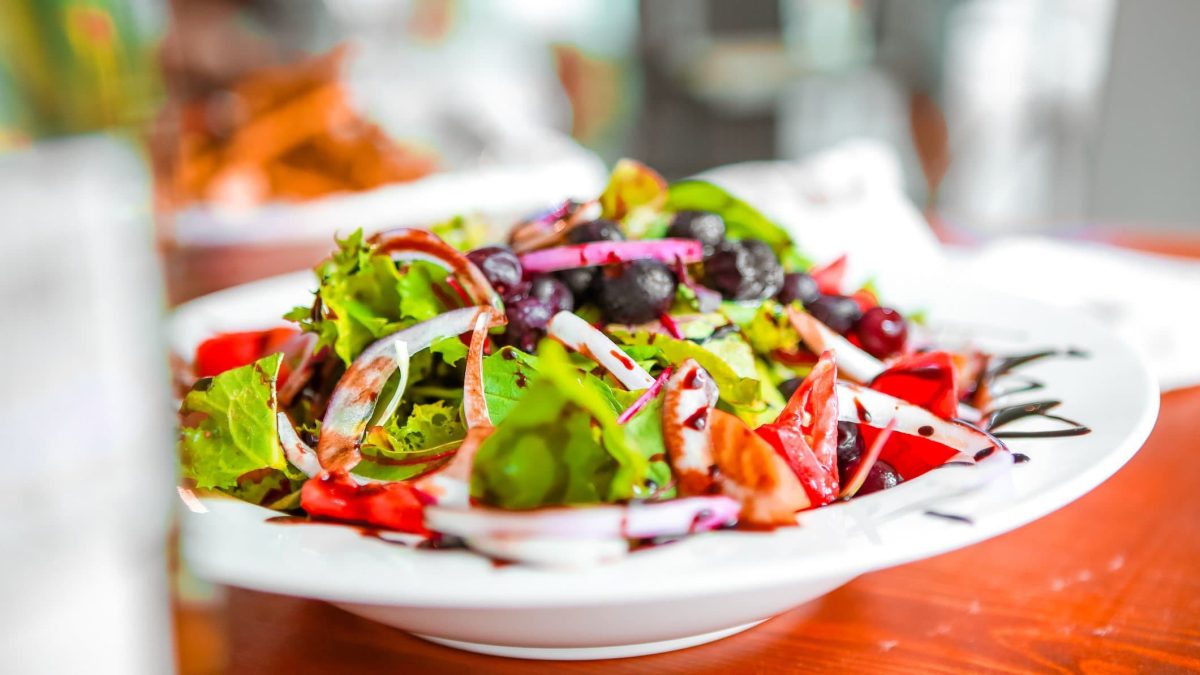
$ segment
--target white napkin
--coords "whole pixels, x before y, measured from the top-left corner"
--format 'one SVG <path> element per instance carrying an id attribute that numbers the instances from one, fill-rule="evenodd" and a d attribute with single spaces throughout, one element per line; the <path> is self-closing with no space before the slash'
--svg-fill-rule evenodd
<path id="1" fill-rule="evenodd" d="M 712 170 L 701 176 L 720 184 L 789 229 L 804 251 L 821 263 L 848 252 L 852 284 L 874 277 L 886 291 L 887 279 L 940 270 L 949 279 L 971 279 L 971 283 L 1083 310 L 1109 324 L 1144 354 L 1164 391 L 1200 384 L 1200 349 L 1194 345 L 1200 333 L 1200 314 L 1190 311 L 1200 293 L 1200 262 L 1130 251 L 1100 244 L 1031 237 L 1000 239 L 976 248 L 942 247 L 920 213 L 904 194 L 899 160 L 885 144 L 854 140 L 800 162 L 779 161 L 738 164 Z"/>

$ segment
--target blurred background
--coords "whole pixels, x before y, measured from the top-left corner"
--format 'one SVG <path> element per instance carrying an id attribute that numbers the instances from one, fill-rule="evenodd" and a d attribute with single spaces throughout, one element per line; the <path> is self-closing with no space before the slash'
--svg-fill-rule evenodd
<path id="1" fill-rule="evenodd" d="M 502 223 L 572 197 L 598 194 L 614 159 L 634 156 L 673 180 L 730 163 L 767 160 L 797 161 L 865 138 L 894 167 L 900 190 L 944 242 L 986 242 L 1002 235 L 1034 233 L 1117 243 L 1138 237 L 1169 254 L 1177 242 L 1200 234 L 1200 41 L 1200 3 L 1183 0 L 596 0 L 0 0 L 0 195 L 7 197 L 0 291 L 9 315 L 25 317 L 3 343 L 35 354 L 0 387 L 5 447 L 42 446 L 21 483 L 0 486 L 5 496 L 39 494 L 30 523 L 1 522 L 6 537 L 20 539 L 31 551 L 19 576 L 6 575 L 5 597 L 40 597 L 40 614 L 18 601 L 0 611 L 0 645 L 55 645 L 63 625 L 56 609 L 82 600 L 102 609 L 121 601 L 131 620 L 113 624 L 92 649 L 14 665 L 23 672 L 70 672 L 85 652 L 92 672 L 161 672 L 172 656 L 167 602 L 218 607 L 220 591 L 193 580 L 173 561 L 171 591 L 158 575 L 172 526 L 163 513 L 174 500 L 167 479 L 147 497 L 146 478 L 170 474 L 168 367 L 156 326 L 167 307 L 207 291 L 314 264 L 336 231 L 436 222 L 460 213 Z M 185 671 L 220 672 L 221 637 L 198 612 L 177 614 L 183 645 L 198 645 Z M 95 418 L 62 420 L 60 402 L 86 378 L 110 408 Z M 108 594 L 81 595 L 58 582 L 64 569 L 109 579 Z M 71 519 L 82 512 L 101 520 L 107 543 L 84 544 L 71 536 Z M 97 497 L 87 476 L 98 473 L 141 477 Z M 78 364 L 56 376 L 35 364 L 60 354 L 75 354 Z M 117 424 L 131 410 L 161 410 L 162 423 Z M 111 429 L 104 442 L 79 445 L 98 422 Z M 71 275 L 59 272 L 65 246 L 74 251 Z M 93 469 L 64 473 L 75 457 Z M 57 436 L 34 433 L 57 424 Z"/>

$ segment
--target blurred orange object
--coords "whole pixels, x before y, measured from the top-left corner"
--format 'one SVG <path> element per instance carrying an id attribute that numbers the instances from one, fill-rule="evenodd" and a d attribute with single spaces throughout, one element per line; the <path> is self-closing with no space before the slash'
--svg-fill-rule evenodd
<path id="1" fill-rule="evenodd" d="M 357 116 L 338 77 L 347 51 L 342 46 L 322 56 L 289 66 L 266 69 L 245 76 L 234 87 L 186 104 L 181 110 L 175 161 L 169 182 L 171 194 L 168 201 L 176 206 L 199 201 L 235 206 L 248 206 L 276 199 L 306 200 L 337 192 L 366 190 L 390 183 L 416 180 L 436 170 L 436 159 L 429 153 L 394 142 L 381 128 Z"/>

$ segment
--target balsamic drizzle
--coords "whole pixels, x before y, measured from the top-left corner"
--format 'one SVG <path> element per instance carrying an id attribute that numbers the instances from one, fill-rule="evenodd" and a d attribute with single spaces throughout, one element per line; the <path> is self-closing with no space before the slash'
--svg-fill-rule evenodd
<path id="1" fill-rule="evenodd" d="M 1048 412 L 1061 405 L 1061 400 L 1044 400 L 996 408 L 985 413 L 982 428 L 996 438 L 1052 438 L 1078 436 L 1090 433 L 1090 428 L 1078 422 Z M 976 393 L 990 385 L 992 381 L 1020 366 L 1046 357 L 1060 355 L 1077 358 L 1086 357 L 1087 353 L 1074 347 L 1065 350 L 1051 349 L 1003 357 L 979 375 L 975 388 Z M 1062 422 L 1067 428 L 1037 431 L 997 431 L 1002 427 L 1020 419 L 1031 416 Z M 1041 389 L 1044 384 L 1030 378 L 1022 378 L 1027 384 L 1023 387 L 1002 392 L 1004 396 Z"/>
<path id="2" fill-rule="evenodd" d="M 974 521 L 970 518 L 966 516 L 929 510 L 923 512 L 927 516 L 940 518 L 969 525 L 974 525 Z"/>
<path id="3" fill-rule="evenodd" d="M 1058 415 L 1050 414 L 1049 411 L 1062 404 L 1058 400 L 1046 400 L 1005 407 L 989 412 L 984 427 L 996 437 L 1007 438 L 1048 438 L 1077 436 L 1090 433 L 1090 428 L 1075 421 Z M 1020 419 L 1032 416 L 1058 421 L 1066 424 L 1067 428 L 1039 431 L 994 431 L 999 428 Z"/>
<path id="4" fill-rule="evenodd" d="M 986 378 L 990 380 L 1007 373 L 1015 368 L 1030 362 L 1051 356 L 1062 355 L 1079 358 L 1086 357 L 1087 353 L 1075 348 L 1071 348 L 1064 350 L 1052 349 L 1029 353 L 1004 357 L 986 371 Z"/>
<path id="5" fill-rule="evenodd" d="M 988 430 L 993 430 L 1017 420 L 1030 416 L 1039 416 L 1062 404 L 1059 400 L 1046 400 L 1009 406 L 989 411 L 984 425 Z"/>

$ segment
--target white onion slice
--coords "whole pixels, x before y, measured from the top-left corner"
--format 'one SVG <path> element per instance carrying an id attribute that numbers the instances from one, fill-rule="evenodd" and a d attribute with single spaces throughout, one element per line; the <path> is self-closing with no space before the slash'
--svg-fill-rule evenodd
<path id="1" fill-rule="evenodd" d="M 714 460 L 708 428 L 708 418 L 719 397 L 717 386 L 709 374 L 694 359 L 686 359 L 666 382 L 663 409 L 663 438 L 670 461 L 678 480 L 680 495 L 709 494 L 714 482 Z M 688 424 L 692 418 L 703 419 L 703 424 Z"/>
<path id="2" fill-rule="evenodd" d="M 886 366 L 873 356 L 856 346 L 809 314 L 792 307 L 787 307 L 787 313 L 792 325 L 800 336 L 807 348 L 815 354 L 820 354 L 828 350 L 834 351 L 840 371 L 858 381 L 865 384 L 869 383 L 885 370 Z"/>
<path id="3" fill-rule="evenodd" d="M 646 538 L 681 535 L 715 529 L 735 520 L 740 510 L 737 501 L 723 496 L 684 498 L 652 503 L 634 503 L 626 506 L 608 505 L 545 508 L 527 511 L 515 511 L 486 508 L 449 508 L 441 506 L 428 507 L 425 512 L 425 525 L 432 530 L 469 539 L 479 537 L 522 537 L 571 539 L 622 538 Z"/>
<path id="4" fill-rule="evenodd" d="M 972 456 L 977 452 L 990 448 L 1003 448 L 1003 444 L 989 434 L 961 422 L 943 419 L 921 407 L 880 392 L 848 382 L 838 382 L 836 387 L 840 421 L 865 424 L 882 429 L 893 423 L 897 432 L 924 437 Z"/>
<path id="5" fill-rule="evenodd" d="M 584 355 L 601 365 L 629 390 L 646 389 L 653 385 L 655 380 L 644 369 L 639 366 L 612 341 L 599 330 L 570 311 L 560 311 L 550 321 L 547 328 L 548 335 L 563 343 L 567 347 Z"/>
<path id="6" fill-rule="evenodd" d="M 352 469 L 361 458 L 358 447 L 385 384 L 398 367 L 397 343 L 405 343 L 410 354 L 415 354 L 429 347 L 436 339 L 460 335 L 471 330 L 480 314 L 491 316 L 493 321 L 502 321 L 488 307 L 477 306 L 453 310 L 380 339 L 370 345 L 350 366 L 334 388 L 323 421 L 317 452 L 323 468 L 331 471 Z"/>
<path id="7" fill-rule="evenodd" d="M 315 451 L 300 439 L 290 419 L 285 412 L 277 412 L 278 437 L 286 458 L 290 463 L 310 478 L 319 474 L 322 470 Z"/>
<path id="8" fill-rule="evenodd" d="M 630 553 L 627 540 L 617 537 L 586 539 L 572 539 L 525 537 L 485 537 L 468 538 L 464 540 L 468 547 L 493 558 L 522 564 L 561 569 L 581 569 L 618 560 Z"/>

